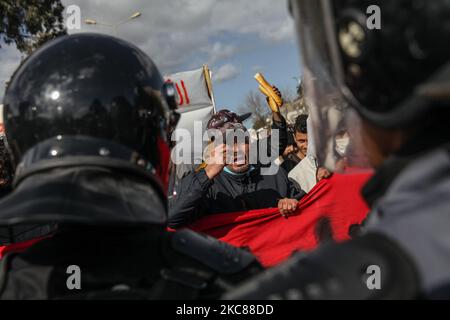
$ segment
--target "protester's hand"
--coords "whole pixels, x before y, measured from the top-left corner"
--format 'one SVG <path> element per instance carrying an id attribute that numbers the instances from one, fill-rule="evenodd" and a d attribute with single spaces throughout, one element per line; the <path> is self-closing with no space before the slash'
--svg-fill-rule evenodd
<path id="1" fill-rule="evenodd" d="M 294 145 L 291 145 L 287 146 L 283 153 L 283 157 L 285 158 L 286 157 L 290 154 L 296 152 L 296 149 Z"/>
<path id="2" fill-rule="evenodd" d="M 278 208 L 282 216 L 286 218 L 294 212 L 295 212 L 297 208 L 298 200 L 294 199 L 291 199 L 285 198 L 278 201 Z"/>
<path id="3" fill-rule="evenodd" d="M 226 155 L 227 145 L 223 144 L 220 144 L 214 148 L 208 156 L 206 160 L 206 164 L 205 171 L 209 179 L 213 179 L 224 169 L 226 162 Z"/>
<path id="4" fill-rule="evenodd" d="M 283 96 L 281 94 L 280 88 L 279 90 L 276 86 L 272 86 L 273 92 L 274 90 L 277 95 L 278 97 L 279 95 L 280 99 L 283 99 Z M 268 101 L 273 100 L 269 97 L 266 97 L 266 100 L 269 105 L 270 108 L 270 102 Z"/>
<path id="5" fill-rule="evenodd" d="M 268 104 L 273 113 L 279 113 L 279 107 L 281 107 L 281 105 L 279 106 L 274 99 L 270 97 L 266 97 L 267 104 Z M 282 102 L 282 95 L 280 91 L 276 86 L 272 86 L 273 90 L 280 98 Z"/>
<path id="6" fill-rule="evenodd" d="M 322 181 L 320 180 L 328 178 L 332 175 L 331 174 L 326 168 L 320 167 L 319 167 L 317 171 L 316 178 L 317 178 L 317 182 Z"/>
<path id="7" fill-rule="evenodd" d="M 282 99 L 282 95 L 280 90 L 275 86 L 273 85 L 272 87 L 274 91 L 280 98 L 281 99 Z M 268 97 L 267 99 L 269 99 Z"/>
<path id="8" fill-rule="evenodd" d="M 335 172 L 344 172 L 346 170 L 347 164 L 347 157 L 346 159 L 345 157 L 338 160 L 337 161 L 335 167 Z"/>

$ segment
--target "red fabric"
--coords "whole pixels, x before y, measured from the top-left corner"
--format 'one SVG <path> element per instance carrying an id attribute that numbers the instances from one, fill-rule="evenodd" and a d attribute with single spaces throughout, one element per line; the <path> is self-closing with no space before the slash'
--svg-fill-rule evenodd
<path id="1" fill-rule="evenodd" d="M 287 219 L 283 218 L 276 208 L 263 209 L 244 212 L 210 215 L 189 226 L 193 230 L 207 234 L 238 247 L 247 247 L 256 255 L 263 265 L 267 267 L 275 265 L 286 259 L 295 251 L 309 251 L 317 247 L 318 243 L 315 233 L 316 222 L 322 217 L 326 217 L 330 219 L 334 239 L 338 241 L 348 240 L 349 227 L 354 224 L 360 224 L 364 219 L 369 209 L 360 195 L 360 189 L 370 176 L 370 173 L 351 170 L 351 174 L 341 175 L 335 174 L 329 179 L 321 181 L 299 202 L 297 213 Z M 36 239 L 25 242 L 6 246 L 0 246 L 0 258 L 9 252 L 21 252 L 43 239 Z"/>
<path id="2" fill-rule="evenodd" d="M 273 208 L 225 214 L 218 214 L 207 216 L 191 225 L 190 229 L 207 234 L 238 247 L 248 247 L 258 258 L 265 267 L 276 265 L 286 259 L 295 251 L 310 251 L 317 247 L 318 243 L 315 233 L 316 223 L 322 217 L 329 217 L 334 240 L 341 241 L 349 239 L 348 231 L 351 225 L 360 224 L 366 216 L 369 210 L 359 192 L 372 173 L 353 171 L 349 174 L 335 174 L 329 179 L 321 180 L 299 203 L 297 212 L 287 219 L 282 217 L 277 209 Z"/>
<path id="3" fill-rule="evenodd" d="M 19 243 L 17 243 L 5 246 L 0 246 L 0 260 L 5 254 L 10 253 L 22 252 L 36 243 L 42 240 L 44 238 L 37 238 L 39 239 L 35 239 Z"/>

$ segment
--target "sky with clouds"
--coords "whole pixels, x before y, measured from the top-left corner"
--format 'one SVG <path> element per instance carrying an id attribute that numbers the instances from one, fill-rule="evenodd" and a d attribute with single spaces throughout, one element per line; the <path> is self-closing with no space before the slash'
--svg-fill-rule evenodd
<path id="1" fill-rule="evenodd" d="M 92 19 L 106 23 L 115 23 L 126 18 L 136 11 L 142 12 L 142 16 L 118 27 L 118 36 L 132 42 L 146 52 L 153 59 L 160 69 L 161 73 L 165 74 L 196 69 L 207 63 L 213 71 L 213 84 L 217 108 L 227 107 L 234 110 L 242 103 L 247 92 L 258 87 L 252 76 L 258 71 L 263 72 L 267 79 L 281 88 L 295 89 L 296 85 L 294 78 L 300 75 L 299 58 L 292 20 L 288 14 L 287 1 L 283 0 L 152 0 L 63 0 L 64 6 L 75 5 L 81 7 L 81 20 Z M 21 56 L 13 46 L 2 45 L 0 52 L 0 103 L 3 97 L 4 85 L 20 61 Z M 97 32 L 113 34 L 113 28 L 97 25 L 93 26 L 82 24 L 81 29 L 69 32 Z"/>

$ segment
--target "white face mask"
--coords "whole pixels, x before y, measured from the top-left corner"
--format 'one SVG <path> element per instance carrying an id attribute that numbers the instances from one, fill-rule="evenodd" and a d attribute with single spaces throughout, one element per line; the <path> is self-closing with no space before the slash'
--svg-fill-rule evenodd
<path id="1" fill-rule="evenodd" d="M 338 154 L 340 157 L 344 157 L 349 143 L 349 137 L 347 136 L 344 137 L 335 139 L 335 150 Z"/>

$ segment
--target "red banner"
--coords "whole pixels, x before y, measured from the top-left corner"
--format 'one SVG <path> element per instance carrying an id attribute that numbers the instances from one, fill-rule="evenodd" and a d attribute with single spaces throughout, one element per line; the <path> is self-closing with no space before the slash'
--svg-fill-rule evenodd
<path id="1" fill-rule="evenodd" d="M 207 234 L 238 247 L 247 247 L 255 254 L 263 265 L 267 267 L 275 265 L 286 259 L 295 251 L 310 251 L 317 247 L 319 241 L 317 231 L 321 229 L 319 221 L 325 221 L 330 227 L 332 236 L 335 241 L 343 241 L 349 239 L 349 230 L 351 226 L 360 224 L 365 218 L 369 210 L 360 193 L 361 188 L 371 175 L 367 172 L 361 173 L 345 174 L 346 175 L 334 174 L 330 179 L 322 180 L 299 202 L 297 212 L 288 218 L 283 218 L 276 208 L 265 209 L 234 213 L 218 214 L 207 216 L 190 226 L 192 230 Z"/>
<path id="2" fill-rule="evenodd" d="M 0 260 L 5 254 L 10 253 L 19 253 L 24 251 L 36 243 L 40 241 L 45 238 L 37 238 L 39 239 L 35 239 L 19 243 L 12 244 L 7 246 L 0 246 Z"/>
<path id="3" fill-rule="evenodd" d="M 209 215 L 189 227 L 193 230 L 207 234 L 238 247 L 245 247 L 250 249 L 258 258 L 264 266 L 269 267 L 277 264 L 285 260 L 295 251 L 309 251 L 315 249 L 319 243 L 317 232 L 320 221 L 327 217 L 334 241 L 343 241 L 349 239 L 349 230 L 352 225 L 360 224 L 365 218 L 369 210 L 360 193 L 360 189 L 370 176 L 369 172 L 340 175 L 335 173 L 330 179 L 324 180 L 317 184 L 299 203 L 297 212 L 288 218 L 283 218 L 277 209 L 273 208 L 243 212 Z M 36 239 L 23 243 L 15 244 L 0 248 L 0 259 L 6 252 L 21 252 L 41 239 Z"/>

